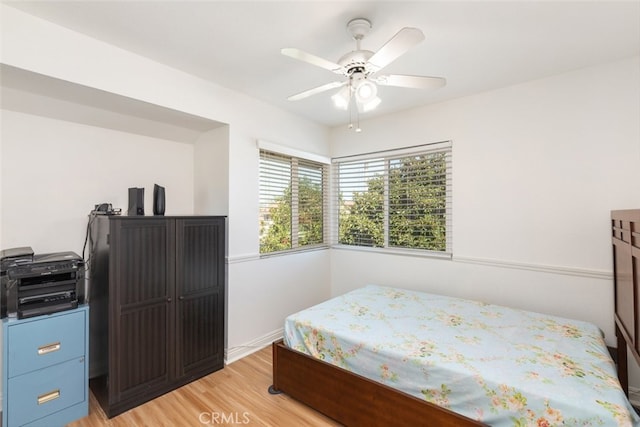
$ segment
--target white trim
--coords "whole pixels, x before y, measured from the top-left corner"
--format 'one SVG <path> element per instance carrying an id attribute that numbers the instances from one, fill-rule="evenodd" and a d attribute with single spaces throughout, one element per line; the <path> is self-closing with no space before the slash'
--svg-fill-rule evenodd
<path id="1" fill-rule="evenodd" d="M 289 250 L 285 250 L 271 253 L 263 254 L 256 253 L 254 254 L 245 254 L 234 256 L 227 257 L 227 264 L 232 264 L 256 261 L 272 257 L 290 255 L 301 254 L 309 252 L 324 250 L 330 249 L 330 245 L 326 244 L 322 244 L 320 245 L 307 247 L 303 247 L 299 249 Z"/>
<path id="2" fill-rule="evenodd" d="M 457 262 L 491 266 L 496 267 L 517 269 L 575 276 L 607 280 L 613 280 L 613 272 L 604 270 L 600 270 L 562 266 L 557 266 L 538 264 L 483 258 L 452 255 L 446 252 L 441 253 L 433 251 L 383 248 L 360 247 L 347 245 L 333 244 L 328 248 L 337 250 L 358 251 L 363 252 L 405 256 L 451 260 Z M 245 254 L 243 255 L 228 257 L 228 264 L 256 261 L 267 257 L 261 256 L 258 254 Z M 302 251 L 296 252 L 285 252 L 280 255 L 289 255 L 299 253 Z M 314 250 L 327 249 L 326 246 Z"/>
<path id="3" fill-rule="evenodd" d="M 230 264 L 246 262 L 255 261 L 260 259 L 260 254 L 256 253 L 250 253 L 248 254 L 244 254 L 231 256 L 227 257 L 227 263 Z"/>
<path id="4" fill-rule="evenodd" d="M 262 349 L 272 344 L 274 342 L 284 337 L 284 330 L 282 327 L 263 336 L 253 340 L 243 345 L 233 347 L 229 349 L 225 350 L 225 364 L 228 365 L 238 360 Z"/>
<path id="5" fill-rule="evenodd" d="M 377 247 L 369 247 L 353 245 L 333 244 L 330 249 L 353 251 L 358 251 L 372 253 L 377 253 L 389 255 L 396 255 L 418 257 L 425 258 L 450 259 L 452 258 L 452 254 L 448 252 L 440 252 L 421 249 L 410 249 L 389 247 L 385 248 Z"/>
<path id="6" fill-rule="evenodd" d="M 294 249 L 289 249 L 280 251 L 261 254 L 260 257 L 262 259 L 273 257 L 290 255 L 297 254 L 302 254 L 308 252 L 312 252 L 322 250 L 326 250 L 330 249 L 330 245 L 322 243 L 324 244 L 320 244 L 311 246 L 304 246 Z"/>
<path id="7" fill-rule="evenodd" d="M 405 156 L 414 154 L 415 153 L 427 153 L 435 151 L 440 151 L 448 149 L 452 149 L 452 140 L 446 140 L 437 142 L 399 148 L 392 148 L 390 149 L 350 155 L 340 156 L 332 158 L 332 163 L 337 163 L 381 158 L 392 158 Z"/>
<path id="8" fill-rule="evenodd" d="M 454 255 L 451 260 L 458 262 L 485 265 L 497 267 L 518 269 L 550 273 L 608 280 L 613 280 L 613 274 L 611 271 L 590 269 L 562 266 L 557 266 L 517 262 L 513 261 L 471 257 L 459 256 Z"/>
<path id="9" fill-rule="evenodd" d="M 314 161 L 320 163 L 327 164 L 327 165 L 331 164 L 331 159 L 328 157 L 313 153 L 307 152 L 290 147 L 262 140 L 258 140 L 257 145 L 258 149 L 274 152 L 279 154 L 283 154 L 288 156 Z"/>

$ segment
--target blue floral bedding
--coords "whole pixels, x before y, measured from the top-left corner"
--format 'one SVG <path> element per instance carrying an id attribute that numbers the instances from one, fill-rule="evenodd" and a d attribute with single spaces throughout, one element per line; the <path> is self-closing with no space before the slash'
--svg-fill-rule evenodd
<path id="1" fill-rule="evenodd" d="M 493 426 L 640 426 L 640 421 L 623 393 L 601 331 L 593 324 L 478 302 L 400 289 L 370 285 L 289 316 L 285 322 L 285 342 L 289 347 Z"/>

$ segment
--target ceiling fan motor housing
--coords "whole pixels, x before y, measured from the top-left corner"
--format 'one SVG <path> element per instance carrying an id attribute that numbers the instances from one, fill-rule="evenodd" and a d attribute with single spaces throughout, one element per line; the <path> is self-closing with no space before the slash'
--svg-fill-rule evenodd
<path id="1" fill-rule="evenodd" d="M 344 68 L 344 75 L 349 76 L 356 72 L 362 72 L 368 75 L 371 72 L 367 69 L 366 65 L 369 59 L 374 53 L 370 51 L 366 50 L 355 50 L 348 53 L 343 56 L 338 60 L 338 64 Z"/>
<path id="2" fill-rule="evenodd" d="M 354 73 L 359 72 L 367 75 L 371 73 L 367 69 L 366 65 L 368 61 L 374 54 L 374 52 L 367 50 L 360 49 L 360 42 L 369 32 L 372 26 L 370 21 L 364 18 L 356 18 L 351 20 L 347 24 L 347 30 L 356 42 L 356 50 L 350 52 L 344 55 L 338 60 L 338 64 L 342 66 L 344 70 L 344 75 L 349 77 Z"/>
<path id="3" fill-rule="evenodd" d="M 372 26 L 370 21 L 364 18 L 357 18 L 350 20 L 347 24 L 347 29 L 348 31 L 356 41 L 360 40 L 370 32 Z"/>

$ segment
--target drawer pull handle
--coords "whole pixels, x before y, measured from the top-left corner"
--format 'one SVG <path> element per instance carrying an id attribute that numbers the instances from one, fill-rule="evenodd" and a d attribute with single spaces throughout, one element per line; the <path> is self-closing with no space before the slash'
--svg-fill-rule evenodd
<path id="1" fill-rule="evenodd" d="M 38 405 L 40 405 L 56 399 L 60 397 L 60 390 L 58 389 L 38 396 L 37 399 Z"/>
<path id="2" fill-rule="evenodd" d="M 38 355 L 43 355 L 60 350 L 61 346 L 60 342 L 57 342 L 45 345 L 38 348 Z"/>

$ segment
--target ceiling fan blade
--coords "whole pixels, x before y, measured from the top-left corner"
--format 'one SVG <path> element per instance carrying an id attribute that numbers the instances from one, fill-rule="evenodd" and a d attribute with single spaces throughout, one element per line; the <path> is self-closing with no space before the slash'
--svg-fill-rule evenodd
<path id="1" fill-rule="evenodd" d="M 323 68 L 338 74 L 343 74 L 344 68 L 338 64 L 314 55 L 303 51 L 296 48 L 281 48 L 281 53 L 286 56 L 309 63 L 316 66 Z"/>
<path id="2" fill-rule="evenodd" d="M 333 82 L 317 87 L 313 88 L 291 96 L 286 99 L 291 101 L 295 101 L 317 94 L 329 90 L 340 87 L 346 84 L 346 82 L 339 82 L 335 81 L 337 82 Z"/>
<path id="3" fill-rule="evenodd" d="M 446 85 L 446 79 L 439 77 L 418 76 L 404 75 L 381 75 L 371 79 L 381 86 L 393 86 L 410 88 L 429 89 L 436 89 Z"/>
<path id="4" fill-rule="evenodd" d="M 426 38 L 420 29 L 410 27 L 406 27 L 402 29 L 388 41 L 369 59 L 368 64 L 374 72 L 383 68 L 405 53 Z"/>

